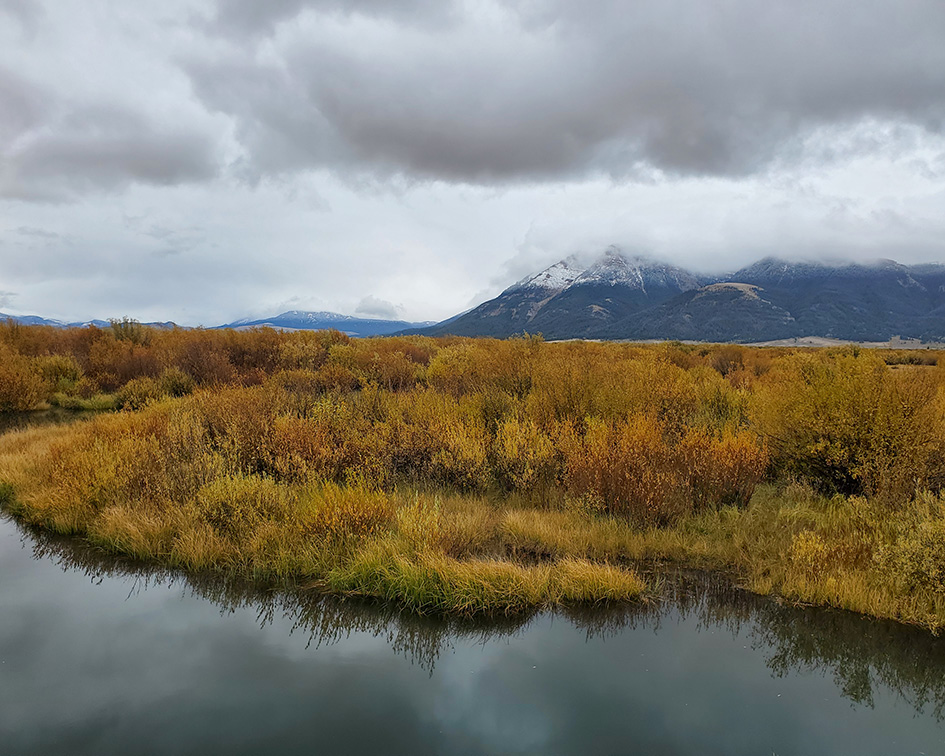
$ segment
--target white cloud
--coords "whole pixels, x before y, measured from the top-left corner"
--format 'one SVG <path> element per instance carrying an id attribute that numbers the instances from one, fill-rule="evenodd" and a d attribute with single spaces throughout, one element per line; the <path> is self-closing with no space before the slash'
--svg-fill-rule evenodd
<path id="1" fill-rule="evenodd" d="M 945 7 L 933 1 L 853 5 L 836 0 L 790 8 L 739 0 L 724 7 L 693 1 L 628 4 L 616 0 L 440 3 L 429 0 L 287 0 L 263 5 L 242 0 L 170 0 L 155 6 L 96 0 L 80 5 L 0 0 L 0 17 L 19 21 L 0 25 L 0 286 L 5 307 L 65 319 L 118 316 L 206 325 L 293 308 L 391 315 L 417 320 L 444 318 L 496 293 L 525 274 L 575 251 L 595 251 L 613 243 L 703 270 L 729 270 L 769 253 L 798 257 L 893 257 L 907 263 L 945 258 Z"/>

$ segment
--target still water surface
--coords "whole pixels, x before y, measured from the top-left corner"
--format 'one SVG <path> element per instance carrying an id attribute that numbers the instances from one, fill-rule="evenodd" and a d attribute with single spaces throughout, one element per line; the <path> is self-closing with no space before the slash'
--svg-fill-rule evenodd
<path id="1" fill-rule="evenodd" d="M 920 631 L 839 612 L 786 608 L 706 579 L 686 579 L 668 589 L 666 601 L 615 611 L 547 613 L 504 623 L 468 624 L 400 616 L 394 610 L 183 578 L 108 559 L 69 540 L 52 540 L 23 530 L 0 516 L 0 752 L 5 756 L 70 754 L 595 754 L 804 756 L 854 754 L 945 754 L 945 642 Z"/>

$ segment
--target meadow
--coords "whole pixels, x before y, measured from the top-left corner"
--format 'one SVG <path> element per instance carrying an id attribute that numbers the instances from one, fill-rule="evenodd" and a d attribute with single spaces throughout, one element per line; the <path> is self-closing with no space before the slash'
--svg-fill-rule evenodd
<path id="1" fill-rule="evenodd" d="M 124 320 L 107 329 L 58 329 L 0 324 L 0 412 L 51 407 L 110 410 L 87 422 L 11 432 L 0 437 L 0 503 L 20 519 L 53 532 L 78 535 L 105 550 L 184 570 L 299 583 L 315 591 L 380 598 L 419 612 L 510 613 L 558 604 L 644 600 L 657 594 L 660 567 L 669 564 L 722 571 L 752 590 L 794 602 L 834 606 L 941 630 L 945 623 L 945 369 L 929 351 L 751 348 L 729 345 L 639 344 L 405 337 L 352 340 L 337 332 L 158 330 Z"/>

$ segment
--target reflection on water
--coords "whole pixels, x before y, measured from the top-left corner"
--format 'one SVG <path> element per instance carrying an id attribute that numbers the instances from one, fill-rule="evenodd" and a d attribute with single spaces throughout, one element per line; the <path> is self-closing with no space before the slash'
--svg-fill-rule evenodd
<path id="1" fill-rule="evenodd" d="M 324 597 L 311 592 L 259 587 L 211 577 L 186 577 L 104 555 L 71 539 L 54 538 L 20 529 L 19 537 L 46 572 L 39 581 L 23 584 L 40 591 L 58 574 L 86 576 L 84 591 L 118 585 L 125 597 L 107 610 L 126 615 L 137 602 L 169 590 L 180 598 L 148 617 L 148 646 L 199 637 L 186 629 L 203 606 L 217 607 L 217 622 L 201 619 L 200 637 L 220 646 L 192 660 L 211 679 L 212 696 L 200 690 L 170 688 L 196 709 L 240 712 L 228 725 L 243 734 L 236 740 L 208 736 L 209 722 L 186 721 L 177 739 L 151 741 L 141 752 L 254 752 L 248 728 L 266 734 L 268 752 L 325 752 L 472 753 L 800 753 L 945 753 L 941 720 L 945 711 L 945 643 L 924 631 L 841 612 L 787 607 L 734 588 L 727 580 L 683 572 L 667 579 L 664 599 L 650 603 L 478 621 L 408 616 L 390 607 Z M 144 720 L 114 741 L 98 739 L 73 722 L 85 739 L 73 740 L 69 727 L 60 728 L 57 742 L 35 738 L 0 712 L 0 741 L 9 736 L 25 753 L 116 752 L 153 734 L 153 717 L 134 710 L 122 716 Z M 42 629 L 58 637 L 101 631 L 112 619 L 75 614 L 88 627 Z M 237 618 L 251 618 L 264 640 L 231 633 Z M 110 707 L 125 708 L 124 693 L 102 694 Z M 265 651 L 266 663 L 246 661 L 260 652 L 259 643 L 289 651 Z M 0 566 L 24 567 L 0 546 Z M 310 732 L 298 723 L 300 701 L 305 701 Z M 125 637 L 128 655 L 150 654 Z M 398 657 L 423 674 L 418 679 L 395 661 Z M 229 667 L 243 664 L 235 691 Z M 0 707 L 12 694 L 1 677 Z M 116 721 L 105 718 L 94 725 L 115 731 Z M 0 646 L 2 661 L 17 652 Z M 268 686 L 274 668 L 278 668 L 278 685 Z M 8 600 L 7 585 L 1 585 L 0 600 Z M 142 663 L 143 674 L 162 677 Z M 31 621 L 42 622 L 42 604 L 35 615 Z M 0 644 L 8 642 L 0 620 Z M 181 647 L 182 660 L 193 654 Z"/>
<path id="2" fill-rule="evenodd" d="M 699 630 L 723 629 L 735 636 L 744 632 L 764 654 L 767 667 L 778 677 L 796 671 L 829 673 L 844 697 L 859 705 L 872 706 L 876 686 L 891 689 L 918 712 L 927 710 L 939 721 L 945 716 L 945 640 L 919 629 L 891 622 L 871 620 L 851 613 L 789 606 L 744 591 L 724 577 L 698 572 L 681 572 L 668 576 L 660 601 L 605 607 L 574 607 L 556 611 L 590 640 L 616 636 L 628 630 L 659 629 L 664 618 L 695 618 Z M 341 642 L 353 633 L 366 633 L 385 639 L 393 651 L 432 674 L 438 658 L 459 639 L 478 644 L 525 632 L 535 615 L 474 619 L 418 616 L 399 612 L 396 607 L 357 600 L 341 600 L 309 591 L 277 589 L 261 590 L 258 585 L 206 576 L 190 576 L 162 570 L 94 550 L 73 539 L 53 537 L 30 530 L 34 558 L 51 560 L 65 569 L 76 570 L 96 580 L 114 576 L 129 580 L 132 593 L 156 585 L 183 587 L 194 596 L 213 602 L 225 614 L 248 608 L 255 613 L 260 627 L 271 625 L 276 617 L 289 618 L 291 632 L 304 634 L 307 646 L 316 648 Z"/>
<path id="3" fill-rule="evenodd" d="M 17 412 L 0 412 L 0 434 L 10 431 L 45 425 L 61 425 L 92 418 L 102 413 L 93 411 L 75 411 L 56 407 L 44 410 Z"/>

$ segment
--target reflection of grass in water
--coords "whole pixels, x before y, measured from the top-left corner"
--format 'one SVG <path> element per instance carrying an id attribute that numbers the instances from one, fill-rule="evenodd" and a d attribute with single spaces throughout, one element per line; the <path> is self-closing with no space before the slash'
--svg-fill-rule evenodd
<path id="1" fill-rule="evenodd" d="M 868 620 L 844 611 L 786 606 L 735 587 L 729 579 L 698 571 L 665 572 L 659 600 L 644 603 L 591 607 L 574 605 L 551 610 L 585 632 L 588 640 L 611 637 L 642 627 L 658 631 L 664 619 L 696 617 L 699 630 L 723 629 L 732 634 L 747 633 L 755 648 L 764 649 L 768 667 L 777 677 L 800 671 L 830 674 L 842 695 L 858 705 L 872 706 L 878 689 L 887 688 L 920 713 L 930 707 L 936 719 L 945 719 L 945 641 L 922 630 L 887 621 Z M 17 524 L 38 559 L 52 559 L 65 570 L 78 570 L 91 576 L 133 580 L 132 592 L 153 585 L 177 585 L 217 605 L 224 614 L 246 609 L 254 612 L 261 626 L 271 625 L 280 616 L 291 621 L 291 632 L 304 633 L 313 648 L 339 643 L 357 632 L 385 639 L 393 651 L 432 673 L 441 654 L 458 642 L 483 644 L 524 633 L 537 613 L 493 617 L 421 616 L 400 610 L 395 604 L 357 599 L 339 599 L 282 582 L 266 585 L 210 574 L 191 574 L 159 569 L 129 559 L 112 556 L 72 538 L 54 536 Z"/>
<path id="2" fill-rule="evenodd" d="M 798 669 L 830 673 L 844 696 L 861 705 L 872 706 L 878 687 L 888 687 L 919 712 L 930 705 L 937 720 L 945 719 L 945 641 L 916 628 L 907 628 L 890 621 L 867 621 L 836 611 L 812 611 L 796 608 L 762 606 L 755 616 L 755 638 L 776 649 L 767 662 L 773 672 L 781 676 Z"/>
<path id="3" fill-rule="evenodd" d="M 18 412 L 0 412 L 0 434 L 15 430 L 20 430 L 31 427 L 51 425 L 61 425 L 82 420 L 90 419 L 98 415 L 98 411 L 77 411 L 73 409 L 64 409 L 60 407 L 54 407 L 50 409 Z"/>

